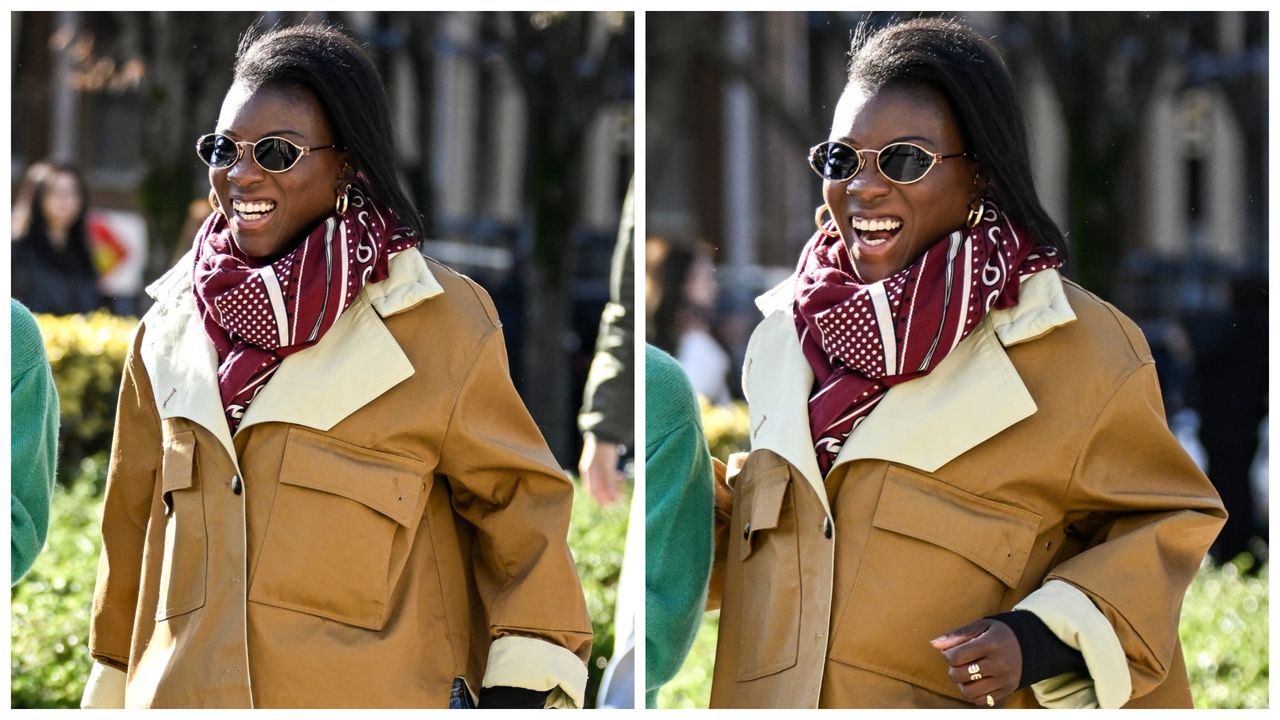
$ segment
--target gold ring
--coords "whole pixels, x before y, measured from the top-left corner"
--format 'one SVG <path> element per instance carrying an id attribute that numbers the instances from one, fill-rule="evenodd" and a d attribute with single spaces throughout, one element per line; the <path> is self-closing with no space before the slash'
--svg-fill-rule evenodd
<path id="1" fill-rule="evenodd" d="M 975 662 L 970 664 L 967 668 L 967 672 L 971 673 L 971 674 L 980 672 L 979 664 Z"/>
<path id="2" fill-rule="evenodd" d="M 979 673 L 972 673 L 970 676 L 970 681 L 976 681 L 982 679 L 982 675 Z"/>
<path id="3" fill-rule="evenodd" d="M 987 694 L 985 700 L 986 698 L 986 703 L 988 707 L 994 707 L 994 701 L 991 695 Z"/>

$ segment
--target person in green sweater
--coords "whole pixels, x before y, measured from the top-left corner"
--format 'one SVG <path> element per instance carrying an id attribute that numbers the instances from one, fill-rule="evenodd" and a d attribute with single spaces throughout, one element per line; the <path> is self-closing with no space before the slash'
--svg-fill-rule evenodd
<path id="1" fill-rule="evenodd" d="M 56 465 L 59 413 L 58 398 L 38 327 L 33 316 L 20 302 L 11 299 L 11 585 L 16 583 L 30 568 L 43 547 L 47 532 Z"/>
<path id="2" fill-rule="evenodd" d="M 645 363 L 646 440 L 645 445 L 646 613 L 646 708 L 655 708 L 659 688 L 674 676 L 689 652 L 703 615 L 712 563 L 713 513 L 713 474 L 710 455 L 701 424 L 699 405 L 688 378 L 673 357 L 651 345 L 647 345 Z"/>

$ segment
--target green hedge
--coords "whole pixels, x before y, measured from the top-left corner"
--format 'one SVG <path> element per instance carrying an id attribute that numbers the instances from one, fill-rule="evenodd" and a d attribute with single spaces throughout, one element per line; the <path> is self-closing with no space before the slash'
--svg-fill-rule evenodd
<path id="1" fill-rule="evenodd" d="M 36 316 L 59 395 L 61 414 L 58 481 L 66 487 L 76 477 L 104 478 L 93 474 L 93 468 L 81 468 L 84 459 L 109 451 L 124 359 L 138 321 L 134 318 L 113 316 L 103 311 L 91 314 L 59 316 L 40 314 Z"/>
<path id="2" fill-rule="evenodd" d="M 88 620 L 100 546 L 101 497 L 95 491 L 104 480 L 87 472 L 66 487 L 57 487 L 53 503 L 52 521 L 47 546 L 30 573 L 11 590 L 11 705 L 15 708 L 77 708 L 92 663 L 87 652 Z M 595 634 L 592 661 L 589 666 L 588 701 L 593 704 L 602 669 L 613 644 L 612 622 L 627 519 L 626 502 L 603 509 L 579 491 L 575 499 L 569 538 L 574 551 Z M 91 471 L 105 474 L 105 464 L 90 464 Z"/>

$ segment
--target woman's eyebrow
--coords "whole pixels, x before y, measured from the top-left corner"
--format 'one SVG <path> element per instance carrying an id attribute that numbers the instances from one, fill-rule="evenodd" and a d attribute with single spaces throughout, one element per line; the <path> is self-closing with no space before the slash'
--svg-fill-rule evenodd
<path id="1" fill-rule="evenodd" d="M 887 143 L 886 146 L 894 143 L 910 141 L 920 141 L 934 145 L 938 144 L 932 138 L 916 135 L 909 135 L 895 138 Z M 864 145 L 847 136 L 842 136 L 837 140 L 853 146 L 868 149 Z"/>
<path id="2" fill-rule="evenodd" d="M 261 135 L 259 139 L 268 137 L 290 135 L 300 138 L 306 138 L 303 134 L 296 131 L 284 129 L 280 129 L 267 132 Z M 217 131 L 235 139 L 239 135 L 229 128 Z"/>

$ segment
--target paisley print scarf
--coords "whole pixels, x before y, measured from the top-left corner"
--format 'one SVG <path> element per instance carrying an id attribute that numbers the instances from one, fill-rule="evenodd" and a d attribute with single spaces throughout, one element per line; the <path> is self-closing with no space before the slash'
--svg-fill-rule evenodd
<path id="1" fill-rule="evenodd" d="M 252 260 L 234 244 L 226 216 L 215 212 L 207 219 L 195 237 L 194 295 L 204 326 L 217 351 L 220 394 L 228 424 L 233 434 L 252 400 L 269 381 L 285 357 L 315 344 L 356 298 L 366 283 L 375 283 L 389 277 L 389 255 L 415 246 L 419 240 L 390 209 L 377 203 L 353 186 L 345 214 L 327 217 L 288 254 L 266 265 Z"/>
<path id="2" fill-rule="evenodd" d="M 808 405 L 811 434 L 820 469 L 825 477 L 851 432 L 870 414 L 891 386 L 929 374 L 993 307 L 1006 308 L 1017 305 L 1020 280 L 1027 275 L 1063 264 L 1055 249 L 1038 246 L 987 197 L 983 216 L 975 227 L 943 236 L 908 267 L 876 283 L 862 283 L 845 244 L 831 223 L 808 242 L 800 257 L 795 288 L 794 318 L 804 354 L 815 375 L 815 386 Z"/>

